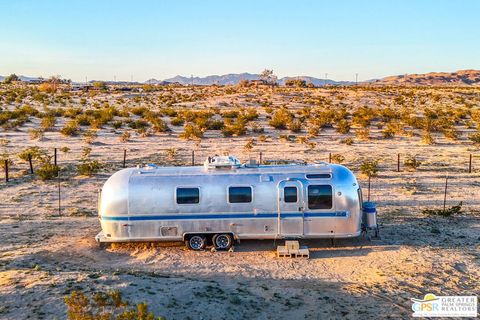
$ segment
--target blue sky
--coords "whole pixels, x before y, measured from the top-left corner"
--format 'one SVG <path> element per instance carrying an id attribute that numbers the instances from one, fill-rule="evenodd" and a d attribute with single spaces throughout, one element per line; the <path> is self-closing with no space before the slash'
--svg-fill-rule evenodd
<path id="1" fill-rule="evenodd" d="M 138 0 L 134 1 L 110 0 L 55 1 L 51 0 L 0 0 L 0 75 L 14 73 L 33 76 L 48 76 L 56 74 L 78 81 L 86 79 L 131 80 L 143 81 L 152 78 L 163 79 L 179 74 L 189 76 L 246 72 L 256 73 L 270 67 L 279 76 L 309 75 L 323 78 L 326 72 L 329 78 L 339 80 L 353 80 L 357 72 L 361 81 L 396 74 L 465 69 L 480 69 L 480 1 L 416 0 L 386 1 L 300 1 L 263 0 L 225 1 Z"/>

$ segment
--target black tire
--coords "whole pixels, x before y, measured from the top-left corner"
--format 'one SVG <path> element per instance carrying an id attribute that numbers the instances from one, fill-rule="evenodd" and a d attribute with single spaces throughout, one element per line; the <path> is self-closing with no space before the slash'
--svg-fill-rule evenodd
<path id="1" fill-rule="evenodd" d="M 215 249 L 220 250 L 229 250 L 233 245 L 233 238 L 231 234 L 215 234 L 212 240 Z"/>
<path id="2" fill-rule="evenodd" d="M 203 250 L 206 246 L 206 238 L 204 235 L 198 234 L 193 235 L 189 236 L 186 242 L 188 248 L 192 250 L 197 251 Z"/>

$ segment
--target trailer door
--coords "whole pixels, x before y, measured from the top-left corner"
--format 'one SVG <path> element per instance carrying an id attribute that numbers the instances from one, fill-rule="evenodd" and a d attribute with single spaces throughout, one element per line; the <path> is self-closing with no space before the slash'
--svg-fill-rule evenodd
<path id="1" fill-rule="evenodd" d="M 283 180 L 278 185 L 278 230 L 279 236 L 286 238 L 296 238 L 303 237 L 304 233 L 304 187 L 300 180 Z"/>

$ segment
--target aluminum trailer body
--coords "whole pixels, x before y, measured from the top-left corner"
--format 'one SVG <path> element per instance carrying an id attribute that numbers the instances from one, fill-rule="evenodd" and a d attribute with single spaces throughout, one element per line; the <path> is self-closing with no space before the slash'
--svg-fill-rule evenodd
<path id="1" fill-rule="evenodd" d="M 301 165 L 263 165 L 257 166 L 239 165 L 239 161 L 229 166 L 208 166 L 209 161 L 205 166 L 179 167 L 151 167 L 123 169 L 112 175 L 105 183 L 99 196 L 99 217 L 102 230 L 95 239 L 100 242 L 150 241 L 184 241 L 193 234 L 202 235 L 229 234 L 236 239 L 326 238 L 349 238 L 359 236 L 366 226 L 367 222 L 363 213 L 361 189 L 354 174 L 344 166 L 324 163 Z"/>

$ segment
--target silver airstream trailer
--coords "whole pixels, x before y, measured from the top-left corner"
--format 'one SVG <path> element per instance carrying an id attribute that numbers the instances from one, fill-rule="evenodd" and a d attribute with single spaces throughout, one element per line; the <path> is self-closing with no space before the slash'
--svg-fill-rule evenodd
<path id="1" fill-rule="evenodd" d="M 99 196 L 99 217 L 102 230 L 95 238 L 99 242 L 158 241 L 185 241 L 188 247 L 195 250 L 200 250 L 210 243 L 217 249 L 229 249 L 235 240 L 246 239 L 341 238 L 357 237 L 364 231 L 377 228 L 375 207 L 369 204 L 367 212 L 362 210 L 362 196 L 360 187 L 353 173 L 344 166 L 326 163 L 271 165 L 242 164 L 234 156 L 208 158 L 203 166 L 179 167 L 163 167 L 151 166 L 124 169 L 113 174 L 105 183 Z"/>

